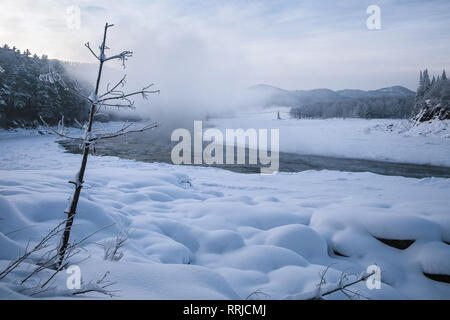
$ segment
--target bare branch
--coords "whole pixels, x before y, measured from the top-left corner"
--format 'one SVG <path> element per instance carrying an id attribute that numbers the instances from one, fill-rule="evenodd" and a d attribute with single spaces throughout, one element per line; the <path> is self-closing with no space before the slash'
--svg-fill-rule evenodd
<path id="1" fill-rule="evenodd" d="M 51 295 L 73 296 L 82 295 L 88 293 L 97 293 L 106 295 L 110 297 L 118 296 L 115 294 L 121 290 L 110 290 L 109 287 L 118 283 L 108 280 L 109 272 L 108 270 L 101 278 L 100 280 L 94 281 L 90 281 L 86 284 L 82 279 L 81 284 L 81 288 L 73 290 L 69 289 L 63 290 L 57 290 L 55 286 L 47 286 L 47 284 L 57 273 L 53 274 L 51 279 L 47 282 L 41 285 L 41 281 L 38 282 L 38 284 L 30 288 L 25 288 L 19 292 L 26 294 L 30 296 L 39 296 L 43 297 Z M 50 291 L 54 290 L 54 292 Z"/>
<path id="2" fill-rule="evenodd" d="M 123 128 L 113 133 L 100 135 L 97 136 L 89 139 L 89 143 L 93 143 L 102 140 L 115 138 L 126 135 L 132 133 L 144 132 L 145 131 L 159 127 L 159 123 L 155 122 L 152 122 L 139 129 L 133 130 L 125 130 L 130 127 L 135 123 L 131 123 L 125 128 Z"/>
<path id="3" fill-rule="evenodd" d="M 153 122 L 152 122 L 139 129 L 133 130 L 125 130 L 130 127 L 135 123 L 133 123 L 129 124 L 126 128 L 123 128 L 111 134 L 100 135 L 89 140 L 90 143 L 101 140 L 114 138 L 117 137 L 126 135 L 132 133 L 137 133 L 146 131 L 155 128 L 159 126 L 159 123 Z"/>
<path id="4" fill-rule="evenodd" d="M 56 261 L 59 255 L 58 249 L 51 251 L 48 257 L 27 276 L 20 282 L 23 284 L 33 276 L 45 269 L 47 269 L 56 265 Z M 80 240 L 71 243 L 67 246 L 64 261 L 67 261 L 71 257 L 72 257 L 80 252 L 79 247 L 81 244 L 99 232 L 114 225 L 114 223 L 103 227 L 86 236 Z M 68 265 L 68 261 L 60 264 L 49 279 L 43 283 L 41 287 L 43 288 L 62 270 Z M 68 220 L 66 219 L 57 226 L 61 226 Z M 65 229 L 58 230 L 58 231 L 55 235 Z"/>
<path id="5" fill-rule="evenodd" d="M 102 231 L 115 225 L 115 223 L 112 223 L 110 224 L 100 228 L 88 235 L 83 238 L 82 239 L 75 242 L 71 244 L 71 247 L 75 248 L 76 247 L 90 238 L 101 231 Z"/>
<path id="6" fill-rule="evenodd" d="M 100 61 L 100 59 L 94 52 L 91 48 L 89 43 L 88 41 L 85 45 L 96 59 Z"/>
<path id="7" fill-rule="evenodd" d="M 132 109 L 136 109 L 132 100 L 129 104 L 123 104 L 117 103 L 119 104 L 113 104 L 103 103 L 98 106 L 100 107 L 115 107 L 121 109 L 119 108 Z"/>
<path id="8" fill-rule="evenodd" d="M 105 96 L 110 94 L 114 94 L 115 90 L 120 86 L 123 87 L 125 85 L 126 81 L 126 75 L 124 75 L 120 81 L 110 89 L 109 86 L 110 84 L 107 85 L 107 92 L 99 97 L 99 98 L 103 98 Z"/>
<path id="9" fill-rule="evenodd" d="M 354 285 L 360 282 L 364 281 L 376 273 L 375 272 L 374 270 L 371 274 L 365 273 L 360 277 L 356 280 L 352 282 L 350 282 L 344 285 L 341 284 L 343 283 L 339 283 L 339 284 L 336 288 L 329 290 L 321 295 L 323 296 L 329 295 L 338 291 L 345 289 L 350 286 Z"/>
<path id="10" fill-rule="evenodd" d="M 126 94 L 122 93 L 116 96 L 103 98 L 98 100 L 98 103 L 102 103 L 106 101 L 117 100 L 126 99 L 133 96 L 140 95 L 145 99 L 148 99 L 148 95 L 151 94 L 160 93 L 160 90 L 146 90 L 149 88 L 154 85 L 152 83 L 141 90 Z"/>
<path id="11" fill-rule="evenodd" d="M 78 87 L 78 83 L 76 80 L 76 84 L 75 87 L 71 87 L 66 85 L 62 78 L 58 80 L 57 83 L 62 86 L 65 91 L 68 91 L 86 100 L 90 103 L 92 104 L 93 102 L 91 98 L 81 92 L 83 91 Z"/>
<path id="12" fill-rule="evenodd" d="M 25 250 L 24 254 L 20 255 L 17 259 L 10 263 L 4 270 L 0 272 L 0 280 L 5 277 L 13 270 L 19 266 L 19 265 L 30 257 L 30 255 L 47 247 L 48 247 L 48 241 L 64 230 L 61 226 L 66 223 L 67 219 L 62 220 L 57 226 L 50 230 L 40 241 L 40 242 L 29 251 L 28 250 L 28 244 Z"/>
<path id="13" fill-rule="evenodd" d="M 127 230 L 122 230 L 115 238 L 111 239 L 105 240 L 103 244 L 104 252 L 104 260 L 119 261 L 123 256 L 124 255 L 122 251 L 120 251 L 128 239 L 130 230 L 126 229 Z"/>
<path id="14" fill-rule="evenodd" d="M 270 295 L 265 293 L 260 289 L 258 289 L 248 295 L 245 299 L 246 300 L 251 300 L 251 298 L 255 296 L 256 297 L 263 296 L 269 298 L 270 296 Z"/>
<path id="15" fill-rule="evenodd" d="M 72 140 L 82 142 L 85 141 L 81 138 L 72 137 L 62 132 L 59 132 L 47 124 L 47 123 L 40 115 L 40 119 L 46 127 L 48 129 L 57 135 L 63 138 Z"/>
<path id="16" fill-rule="evenodd" d="M 116 284 L 116 282 L 111 281 L 107 279 L 109 274 L 108 270 L 101 279 L 94 282 L 90 281 L 89 283 L 85 284 L 83 284 L 82 288 L 79 289 L 71 293 L 72 296 L 84 294 L 89 293 L 98 293 L 106 295 L 112 297 L 116 296 L 115 293 L 121 291 L 119 290 L 112 290 L 106 289 L 109 287 Z"/>
<path id="17" fill-rule="evenodd" d="M 110 61 L 108 60 L 113 60 L 117 59 L 122 61 L 122 65 L 125 69 L 125 61 L 129 59 L 128 58 L 132 57 L 133 53 L 134 52 L 128 51 L 124 51 L 119 54 L 109 57 L 108 58 L 104 57 L 102 61 L 105 62 Z"/>
<path id="18" fill-rule="evenodd" d="M 323 277 L 329 268 L 329 265 L 322 274 L 321 282 L 318 286 L 317 292 L 307 292 L 288 296 L 283 299 L 286 300 L 300 300 L 304 299 L 309 300 L 322 299 L 323 297 L 339 291 L 343 292 L 347 295 L 344 290 L 354 293 L 347 289 L 349 287 L 366 280 L 370 277 L 375 274 L 375 271 L 371 273 L 364 273 L 354 281 L 343 284 L 343 279 L 346 278 L 341 275 L 340 281 L 326 290 L 325 292 L 321 292 L 321 286 L 325 283 Z"/>

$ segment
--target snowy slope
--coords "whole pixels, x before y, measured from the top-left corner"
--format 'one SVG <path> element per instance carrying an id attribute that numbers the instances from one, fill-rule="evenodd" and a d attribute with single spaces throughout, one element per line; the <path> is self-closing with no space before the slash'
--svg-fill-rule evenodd
<path id="1" fill-rule="evenodd" d="M 386 119 L 375 119 L 371 120 L 359 119 L 289 119 L 289 115 L 284 108 L 274 109 L 270 112 L 266 111 L 259 114 L 255 112 L 240 115 L 236 118 L 222 119 L 211 119 L 207 124 L 223 130 L 227 128 L 241 128 L 245 129 L 252 128 L 275 128 L 280 130 L 280 151 L 302 154 L 373 160 L 445 166 L 450 167 L 450 120 L 440 121 L 413 126 L 408 120 Z M 277 110 L 280 110 L 282 120 L 276 120 Z"/>
<path id="2" fill-rule="evenodd" d="M 94 236 L 85 246 L 89 253 L 87 261 L 73 261 L 80 266 L 84 281 L 98 280 L 107 270 L 120 299 L 242 299 L 258 289 L 265 293 L 261 298 L 277 299 L 315 289 L 320 277 L 319 273 L 331 265 L 326 281 L 338 281 L 341 271 L 358 274 L 374 263 L 382 267 L 382 290 L 368 290 L 363 282 L 353 288 L 370 298 L 450 298 L 450 285 L 427 278 L 423 273 L 450 275 L 450 250 L 449 179 L 411 179 L 370 174 L 323 171 L 311 171 L 294 174 L 244 175 L 218 169 L 142 163 L 110 157 L 90 157 L 78 213 L 73 230 L 73 239 L 78 239 L 106 225 L 115 224 Z M 0 140 L 0 271 L 25 248 L 29 240 L 36 241 L 63 218 L 63 212 L 72 189 L 67 182 L 79 167 L 80 155 L 64 154 L 51 137 L 32 134 L 28 132 L 10 133 L 1 132 Z M 119 262 L 103 261 L 102 243 L 129 226 L 132 231 L 124 250 L 124 256 Z M 32 266 L 24 264 L 20 270 L 0 281 L 0 299 L 25 298 L 17 283 Z M 409 248 L 401 251 L 374 238 L 416 240 Z M 55 279 L 56 289 L 47 293 L 48 297 L 65 295 L 66 273 L 60 273 Z M 340 292 L 328 298 L 346 299 Z M 38 283 L 39 279 L 32 279 L 28 286 Z"/>

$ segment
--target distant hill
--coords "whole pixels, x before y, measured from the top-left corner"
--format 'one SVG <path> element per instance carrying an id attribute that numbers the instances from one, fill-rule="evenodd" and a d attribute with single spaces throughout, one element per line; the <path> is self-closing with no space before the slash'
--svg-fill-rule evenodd
<path id="1" fill-rule="evenodd" d="M 336 92 L 329 89 L 315 89 L 311 90 L 298 90 L 292 91 L 297 94 L 301 101 L 301 103 L 309 103 L 320 102 L 331 101 L 342 100 L 346 98 L 347 97 L 343 96 Z"/>
<path id="2" fill-rule="evenodd" d="M 335 91 L 328 89 L 298 90 L 287 90 L 263 84 L 258 84 L 247 89 L 254 97 L 253 101 L 264 107 L 277 106 L 284 106 L 291 107 L 291 116 L 299 118 L 321 118 L 338 117 L 369 118 L 406 118 L 411 117 L 414 113 L 414 99 L 415 93 L 405 87 L 397 86 L 365 91 L 364 90 L 348 89 Z"/>
<path id="3" fill-rule="evenodd" d="M 351 99 L 389 97 L 410 97 L 415 95 L 415 92 L 401 86 L 395 86 L 383 88 L 376 90 L 368 90 L 368 91 L 353 89 L 348 89 L 335 91 L 328 89 L 298 90 L 287 90 L 263 84 L 258 84 L 247 89 L 262 101 L 264 106 L 271 106 L 275 105 L 293 107 L 297 107 L 303 104 L 308 104 L 320 102 L 341 101 Z"/>
<path id="4" fill-rule="evenodd" d="M 400 86 L 393 86 L 391 87 L 382 88 L 377 90 L 371 90 L 367 91 L 352 89 L 339 90 L 335 92 L 345 97 L 354 98 L 378 97 L 389 96 L 394 97 L 411 96 L 416 93 L 404 87 Z"/>

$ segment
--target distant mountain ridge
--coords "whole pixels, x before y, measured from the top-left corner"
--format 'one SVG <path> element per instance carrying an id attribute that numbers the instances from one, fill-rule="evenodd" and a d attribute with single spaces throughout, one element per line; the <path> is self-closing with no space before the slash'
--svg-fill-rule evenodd
<path id="1" fill-rule="evenodd" d="M 275 105 L 294 107 L 304 104 L 306 104 L 341 101 L 353 99 L 390 97 L 405 97 L 414 96 L 415 92 L 404 87 L 400 86 L 395 86 L 372 90 L 367 91 L 355 89 L 348 89 L 333 91 L 334 90 L 324 88 L 308 90 L 288 90 L 264 84 L 258 84 L 248 88 L 249 92 L 257 96 L 263 101 L 264 106 Z"/>

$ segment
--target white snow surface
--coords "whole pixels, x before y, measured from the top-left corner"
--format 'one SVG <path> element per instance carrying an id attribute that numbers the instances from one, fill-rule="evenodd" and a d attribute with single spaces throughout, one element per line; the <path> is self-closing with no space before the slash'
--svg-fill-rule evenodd
<path id="1" fill-rule="evenodd" d="M 330 266 L 326 276 L 327 284 L 338 281 L 342 271 L 359 275 L 370 265 L 377 264 L 382 270 L 381 290 L 369 290 L 363 282 L 351 289 L 373 299 L 450 299 L 450 285 L 427 278 L 423 273 L 450 275 L 450 179 L 412 179 L 371 174 L 328 171 L 309 171 L 298 173 L 278 173 L 273 175 L 239 174 L 219 169 L 139 162 L 111 157 L 90 156 L 71 240 L 79 239 L 111 223 L 115 224 L 97 234 L 84 245 L 89 255 L 84 252 L 72 262 L 80 266 L 84 282 L 96 281 L 109 270 L 109 278 L 117 283 L 111 287 L 120 299 L 243 299 L 257 290 L 265 294 L 251 296 L 262 299 L 278 299 L 316 290 L 322 270 Z M 32 245 L 64 218 L 63 212 L 74 186 L 67 183 L 79 169 L 81 156 L 64 153 L 52 136 L 23 131 L 0 133 L 0 271 L 25 248 L 28 242 Z M 32 270 L 33 260 L 28 262 L 0 281 L 0 299 L 18 299 L 29 298 L 17 282 Z M 104 261 L 102 243 L 128 227 L 132 231 L 123 249 L 124 257 L 118 261 Z M 55 290 L 48 292 L 46 297 L 67 297 L 66 280 L 68 275 L 61 271 L 55 278 Z M 333 130 L 345 129 L 344 122 L 335 120 L 290 122 L 283 129 L 289 129 L 296 123 L 312 127 L 333 121 Z M 396 249 L 381 242 L 374 237 L 416 241 L 405 250 Z M 375 122 L 350 121 L 344 134 L 375 126 Z M 106 298 L 97 294 L 87 294 L 76 299 Z M 347 299 L 341 292 L 326 297 L 332 299 Z M 34 276 L 25 286 L 35 286 L 40 278 Z M 387 133 L 374 131 L 369 134 L 377 137 Z M 322 142 L 333 137 L 325 133 Z M 41 278 L 52 274 L 46 271 Z M 416 141 L 399 136 L 406 141 Z"/>
<path id="2" fill-rule="evenodd" d="M 223 130 L 228 129 L 279 129 L 280 135 L 280 151 L 309 155 L 314 155 L 406 163 L 443 166 L 450 166 L 450 120 L 426 122 L 416 126 L 410 120 L 387 119 L 291 119 L 285 108 L 276 108 L 259 114 L 255 112 L 243 113 L 235 118 L 213 119 L 208 121 L 207 125 Z M 275 120 L 279 109 L 282 120 Z"/>

